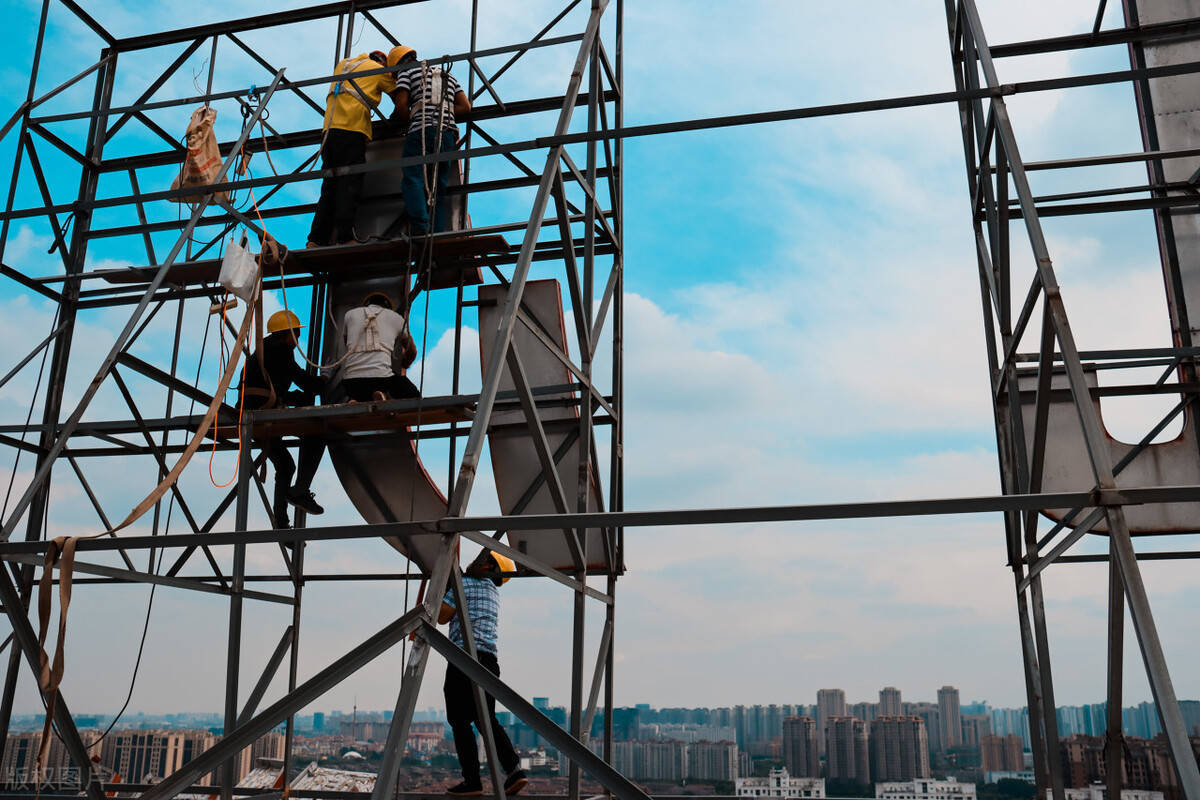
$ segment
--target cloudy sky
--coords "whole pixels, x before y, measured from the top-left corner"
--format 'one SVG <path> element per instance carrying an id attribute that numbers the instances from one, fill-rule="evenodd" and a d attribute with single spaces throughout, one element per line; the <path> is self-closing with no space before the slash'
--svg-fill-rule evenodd
<path id="1" fill-rule="evenodd" d="M 629 140 L 626 146 L 626 508 L 638 510 L 999 494 L 977 277 L 956 108 L 943 106 Z M 616 700 L 661 706 L 815 702 L 817 688 L 842 687 L 850 700 L 873 699 L 882 685 L 898 686 L 906 699 L 932 699 L 943 683 L 1002 707 L 1025 704 L 1015 609 L 998 515 L 627 530 L 627 573 L 618 588 Z M 792 0 L 630 3 L 624 22 L 628 123 L 675 120 L 953 89 L 941 1 L 822 3 Z M 1151 216 L 1134 212 L 1097 219 L 1050 219 L 1046 230 L 1081 347 L 1165 346 L 1169 332 Z M 148 711 L 218 710 L 222 705 L 227 600 L 161 589 L 156 596 L 132 708 Z M 149 589 L 80 586 L 71 615 L 65 695 L 75 711 L 113 712 L 126 696 Z M 1010 108 L 1026 160 L 1125 152 L 1141 148 L 1131 88 L 1118 85 L 1012 98 Z M 500 650 L 504 676 L 521 692 L 567 702 L 571 594 L 548 581 L 521 580 L 505 586 Z M 1047 604 L 1059 703 L 1080 704 L 1103 699 L 1106 574 L 1099 565 L 1063 565 L 1047 573 Z M 305 591 L 300 672 L 309 675 L 404 611 L 404 586 L 310 584 Z M 1157 562 L 1143 568 L 1180 697 L 1200 697 L 1198 593 L 1183 562 Z M 1092 25 L 1095 1 L 980 0 L 992 43 L 1084 31 Z M 467 50 L 469 2 L 453 0 L 377 13 L 396 35 L 429 55 Z M 247 4 L 220 0 L 197 6 L 97 0 L 87 8 L 118 36 L 249 14 Z M 244 38 L 295 80 L 329 72 L 334 30 L 309 25 Z M 24 99 L 40 2 L 0 0 L 11 43 L 0 62 L 4 117 Z M 54 3 L 39 95 L 93 63 L 100 42 Z M 391 707 L 402 659 L 398 650 L 382 657 L 316 703 L 311 710 Z M 568 46 L 533 52 L 496 86 L 506 99 L 561 94 L 575 50 Z M 480 3 L 480 47 L 525 41 L 558 11 L 556 2 L 485 3 Z M 51 328 L 52 308 L 10 284 L 2 289 L 0 321 L 11 365 Z M 67 392 L 72 403 L 129 313 L 122 307 L 80 317 Z M 1124 68 L 1123 48 L 1001 62 L 1005 82 Z M 119 517 L 154 485 L 152 464 L 85 463 L 110 516 Z M 434 297 L 423 334 L 426 395 L 450 389 L 452 298 Z M 309 564 L 323 571 L 403 570 L 403 560 L 381 542 L 310 546 Z M 44 222 L 15 222 L 3 261 L 38 275 L 61 272 Z M 217 381 L 215 332 L 203 347 L 207 305 L 187 307 L 180 371 L 210 389 Z M 245 632 L 246 684 L 252 683 L 287 621 L 287 608 L 249 603 Z M 50 520 L 53 533 L 93 533 L 98 523 L 73 475 L 58 471 Z M 122 56 L 114 103 L 133 101 L 182 47 Z M 1037 192 L 1144 182 L 1146 173 L 1136 165 L 1034 177 Z M 526 220 L 532 189 L 472 198 L 476 225 Z M 1105 403 L 1105 425 L 1119 439 L 1139 439 L 1163 404 Z M 267 84 L 269 76 L 222 42 L 214 88 L 224 90 Z M 0 391 L 0 409 L 9 423 L 24 420 L 38 375 L 36 361 Z M 360 522 L 327 464 L 313 487 L 328 510 L 320 524 Z M 139 240 L 110 237 L 88 250 L 94 267 L 146 263 Z M 198 457 L 180 482 L 201 517 L 216 503 L 205 457 Z M 74 199 L 78 172 L 38 140 L 56 202 Z M 194 95 L 206 76 L 206 44 L 155 97 Z M 134 348 L 139 357 L 169 364 L 172 306 Z M 315 126 L 313 111 L 286 97 L 272 107 L 271 125 L 282 131 Z M 162 142 L 132 123 L 110 142 L 106 156 L 161 149 Z M 501 141 L 551 133 L 552 114 L 493 124 Z M 1126 674 L 1128 702 L 1150 698 L 1131 632 Z M 93 88 L 87 82 L 46 105 L 48 114 L 88 108 Z M 498 510 L 486 458 L 470 511 L 482 515 Z M 466 315 L 464 390 L 479 383 L 473 318 Z M 119 394 L 109 386 L 97 396 L 90 418 L 126 416 Z M 252 569 L 279 574 L 279 554 L 264 546 L 250 551 Z M 281 241 L 302 246 L 307 220 L 271 224 Z M 434 659 L 420 705 L 440 705 L 441 666 Z M 422 450 L 435 480 L 446 481 L 446 452 L 429 443 Z M 40 205 L 28 166 L 18 182 L 18 206 Z M 185 108 L 150 114 L 166 130 L 183 133 Z M 221 138 L 237 135 L 237 107 L 218 104 Z M 512 177 L 504 162 L 479 160 L 472 177 Z M 144 190 L 168 188 L 169 168 L 138 175 Z M 133 380 L 145 408 L 161 408 L 163 392 Z M 128 193 L 128 182 L 118 174 L 101 182 L 101 197 Z M 219 453 L 211 472 L 220 484 L 233 476 L 233 459 Z M 30 680 L 23 679 L 18 711 L 40 707 Z M 296 166 L 311 150 L 275 153 L 279 170 Z M 386 44 L 360 25 L 356 53 Z M 577 8 L 555 32 L 581 31 L 586 15 Z M 180 209 L 162 202 L 147 210 L 152 219 L 175 219 Z M 97 214 L 96 226 L 129 224 L 123 211 Z M 52 126 L 67 141 L 81 142 L 79 122 Z M 284 197 L 312 201 L 316 184 L 289 188 Z M 31 472 L 27 457 L 16 466 L 14 498 Z M 0 163 L 11 163 L 16 137 L 0 141 Z M 599 606 L 590 609 L 589 639 L 599 631 Z M 1016 245 L 1016 264 L 1030 271 L 1027 249 Z M 173 242 L 166 233 L 154 243 L 160 257 Z M 305 3 L 252 4 L 257 12 Z M 184 529 L 176 508 L 170 532 Z M 1175 549 L 1177 541 L 1138 544 Z M 303 291 L 290 304 L 307 309 Z"/>

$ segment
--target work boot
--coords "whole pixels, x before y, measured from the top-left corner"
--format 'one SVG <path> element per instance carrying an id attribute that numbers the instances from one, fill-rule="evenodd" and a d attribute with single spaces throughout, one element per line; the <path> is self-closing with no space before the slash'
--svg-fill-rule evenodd
<path id="1" fill-rule="evenodd" d="M 447 795 L 459 797 L 473 797 L 482 795 L 482 786 L 481 781 L 470 783 L 465 780 L 445 790 Z"/>
<path id="2" fill-rule="evenodd" d="M 324 510 L 315 500 L 315 494 L 311 491 L 294 487 L 288 490 L 287 500 L 290 504 L 310 514 L 317 515 L 323 514 Z"/>
<path id="3" fill-rule="evenodd" d="M 508 775 L 504 783 L 504 791 L 506 796 L 510 797 L 519 793 L 525 788 L 529 781 L 527 775 L 523 769 L 518 768 Z"/>

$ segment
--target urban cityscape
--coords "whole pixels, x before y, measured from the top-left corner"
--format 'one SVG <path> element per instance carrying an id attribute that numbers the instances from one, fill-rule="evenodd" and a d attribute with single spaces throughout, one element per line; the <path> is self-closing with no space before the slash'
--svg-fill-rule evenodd
<path id="1" fill-rule="evenodd" d="M 936 699 L 907 701 L 898 687 L 886 686 L 875 700 L 849 701 L 842 689 L 820 689 L 813 704 L 778 704 L 724 707 L 658 708 L 645 704 L 613 709 L 611 761 L 620 772 L 655 793 L 774 798 L 878 797 L 887 800 L 976 800 L 980 798 L 1032 798 L 1036 794 L 1026 708 L 994 708 L 984 701 L 963 702 L 953 685 L 936 690 Z M 78 715 L 86 743 L 106 782 L 154 784 L 219 741 L 223 717 L 214 713 L 131 714 L 116 721 L 105 715 Z M 393 712 L 354 708 L 314 712 L 296 717 L 293 769 L 308 788 L 370 791 L 384 748 Z M 1153 702 L 1122 708 L 1125 760 L 1123 800 L 1177 800 L 1181 795 Z M 1101 800 L 1105 775 L 1105 703 L 1057 708 L 1062 776 L 1069 800 Z M 432 707 L 415 713 L 406 749 L 400 790 L 438 793 L 457 778 L 457 762 L 443 710 Z M 568 764 L 543 738 L 507 711 L 497 714 L 521 756 L 521 765 L 532 777 L 531 793 L 562 793 Z M 234 764 L 238 788 L 271 788 L 281 771 L 285 734 L 281 726 L 242 751 Z M 20 785 L 36 780 L 33 764 L 41 742 L 42 716 L 15 717 L 0 767 L 5 783 Z M 75 775 L 64 747 L 53 741 L 41 781 L 69 786 Z M 1181 701 L 1194 752 L 1200 760 L 1200 700 Z M 533 704 L 562 727 L 568 726 L 568 709 L 540 696 Z M 602 754 L 605 719 L 600 710 L 590 729 L 590 748 Z M 214 785 L 209 775 L 197 785 Z"/>

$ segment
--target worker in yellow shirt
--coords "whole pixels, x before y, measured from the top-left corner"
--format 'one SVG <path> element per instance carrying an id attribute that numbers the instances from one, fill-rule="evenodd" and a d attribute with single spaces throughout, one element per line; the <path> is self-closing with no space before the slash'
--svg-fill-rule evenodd
<path id="1" fill-rule="evenodd" d="M 387 54 L 377 51 L 344 59 L 337 64 L 334 75 L 344 78 L 331 84 L 327 95 L 324 122 L 324 136 L 321 151 L 323 168 L 328 169 L 365 163 L 366 145 L 372 137 L 372 113 L 380 103 L 384 94 L 393 96 L 396 91 L 395 74 L 390 72 L 355 77 L 359 74 L 395 66 L 413 49 L 397 45 Z M 353 224 L 363 184 L 363 173 L 323 178 L 319 200 L 308 238 L 308 247 L 357 242 Z"/>

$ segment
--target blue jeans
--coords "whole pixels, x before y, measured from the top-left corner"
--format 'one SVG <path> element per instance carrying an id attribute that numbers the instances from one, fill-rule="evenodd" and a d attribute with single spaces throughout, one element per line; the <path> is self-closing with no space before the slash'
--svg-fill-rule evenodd
<path id="1" fill-rule="evenodd" d="M 410 228 L 413 233 L 425 233 L 429 231 L 429 210 L 426 204 L 426 181 L 432 182 L 436 167 L 436 191 L 434 197 L 434 232 L 444 231 L 447 227 L 447 209 L 446 192 L 451 170 L 456 168 L 456 161 L 442 161 L 404 167 L 403 172 L 402 188 L 405 206 L 410 220 Z M 418 156 L 422 154 L 422 135 L 424 139 L 424 149 L 427 154 L 454 151 L 457 143 L 457 129 L 441 130 L 439 144 L 439 133 L 435 127 L 426 127 L 421 131 L 410 132 L 406 138 L 403 153 L 403 157 Z"/>

